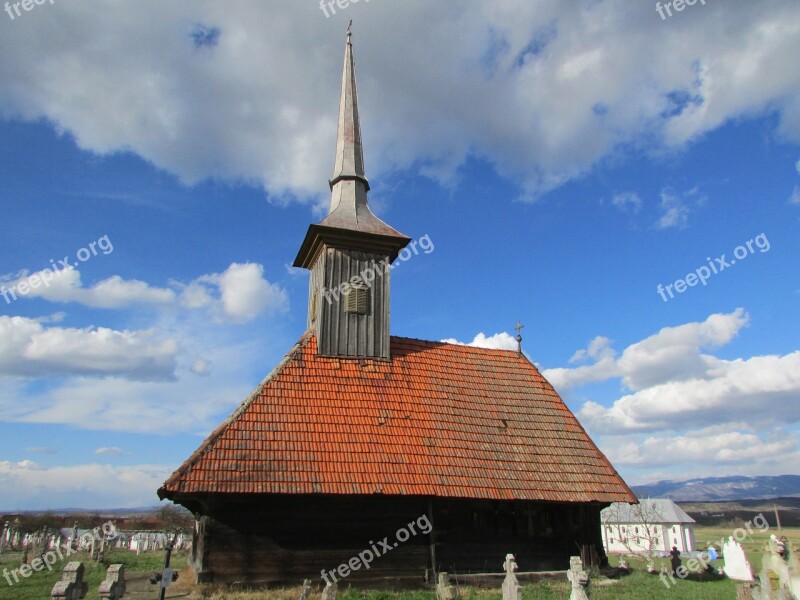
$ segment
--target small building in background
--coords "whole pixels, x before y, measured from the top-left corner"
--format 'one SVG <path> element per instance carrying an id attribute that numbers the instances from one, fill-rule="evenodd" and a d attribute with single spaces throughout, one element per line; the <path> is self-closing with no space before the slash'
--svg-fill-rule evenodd
<path id="1" fill-rule="evenodd" d="M 606 554 L 644 554 L 653 555 L 669 552 L 673 546 L 683 553 L 696 551 L 693 527 L 696 522 L 671 499 L 645 499 L 636 504 L 615 502 L 601 511 L 602 539 Z"/>

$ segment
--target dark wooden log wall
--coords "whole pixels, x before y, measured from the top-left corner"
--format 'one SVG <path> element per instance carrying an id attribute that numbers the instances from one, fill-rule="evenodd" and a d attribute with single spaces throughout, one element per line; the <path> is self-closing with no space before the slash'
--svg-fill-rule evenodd
<path id="1" fill-rule="evenodd" d="M 514 553 L 521 571 L 568 569 L 569 556 L 583 554 L 605 559 L 602 547 L 599 512 L 603 505 L 484 501 L 411 497 L 356 496 L 342 497 L 318 496 L 298 496 L 222 497 L 206 497 L 196 507 L 205 516 L 198 522 L 193 553 L 193 564 L 199 580 L 229 583 L 284 585 L 298 583 L 307 578 L 321 582 L 321 570 L 333 571 L 386 538 L 392 550 L 374 558 L 369 567 L 353 571 L 345 578 L 347 583 L 373 583 L 389 580 L 423 584 L 427 575 L 432 582 L 435 570 L 461 573 L 501 572 L 505 554 Z M 404 542 L 397 541 L 396 532 L 413 522 L 418 533 Z M 429 522 L 433 524 L 433 534 L 423 534 Z"/>

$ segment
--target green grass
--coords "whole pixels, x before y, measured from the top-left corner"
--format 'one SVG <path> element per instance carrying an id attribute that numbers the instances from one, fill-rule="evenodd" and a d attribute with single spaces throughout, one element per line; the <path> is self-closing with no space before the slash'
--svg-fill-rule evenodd
<path id="1" fill-rule="evenodd" d="M 712 582 L 679 581 L 669 590 L 655 576 L 639 571 L 610 585 L 603 585 L 598 577 L 594 578 L 588 589 L 589 597 L 593 600 L 647 599 L 660 600 L 729 600 L 736 597 L 735 583 L 727 580 Z M 431 590 L 422 590 L 398 592 L 368 591 L 345 589 L 337 595 L 338 600 L 435 600 L 435 593 Z M 218 591 L 199 595 L 210 600 L 296 600 L 300 595 L 299 587 L 290 589 L 242 592 Z M 566 581 L 547 580 L 523 585 L 523 600 L 566 600 L 570 594 L 570 586 Z M 464 600 L 502 600 L 502 595 L 499 584 L 496 589 L 460 588 L 460 598 Z M 312 593 L 312 598 L 319 598 L 319 593 Z"/>
<path id="2" fill-rule="evenodd" d="M 12 570 L 19 566 L 20 554 L 0 555 L 0 600 L 41 600 L 50 598 L 50 593 L 54 584 L 61 579 L 61 571 L 68 562 L 79 561 L 83 563 L 85 568 L 84 580 L 89 584 L 89 591 L 85 600 L 99 600 L 97 592 L 99 585 L 105 578 L 108 565 L 118 563 L 124 564 L 127 572 L 158 572 L 163 568 L 164 552 L 143 553 L 139 556 L 127 550 L 112 550 L 107 553 L 105 564 L 99 564 L 89 559 L 88 553 L 84 552 L 75 553 L 54 565 L 53 571 L 45 570 L 31 573 L 27 578 L 19 577 L 19 582 L 10 587 L 2 574 L 2 569 Z M 170 563 L 176 569 L 182 568 L 186 563 L 185 555 L 175 554 Z M 12 583 L 15 580 L 10 575 Z"/>

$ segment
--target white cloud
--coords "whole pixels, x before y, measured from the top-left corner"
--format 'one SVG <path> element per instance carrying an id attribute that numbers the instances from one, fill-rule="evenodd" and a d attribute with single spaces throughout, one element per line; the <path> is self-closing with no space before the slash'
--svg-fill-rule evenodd
<path id="1" fill-rule="evenodd" d="M 116 447 L 103 447 L 95 449 L 95 455 L 105 456 L 109 456 L 114 457 L 122 456 L 124 453 L 120 448 Z"/>
<path id="2" fill-rule="evenodd" d="M 0 375 L 20 377 L 49 377 L 67 375 L 119 376 L 131 379 L 146 380 L 171 379 L 174 375 L 179 344 L 173 339 L 159 339 L 155 331 L 117 331 L 102 327 L 81 329 L 54 327 L 46 327 L 39 321 L 22 317 L 0 316 Z"/>
<path id="3" fill-rule="evenodd" d="M 608 338 L 600 336 L 591 341 L 586 349 L 578 350 L 570 361 L 575 367 L 542 370 L 543 374 L 562 395 L 573 395 L 575 389 L 591 384 L 618 380 L 625 394 L 610 401 L 584 400 L 576 414 L 596 442 L 614 464 L 649 480 L 729 475 L 733 473 L 745 475 L 783 474 L 800 468 L 800 445 L 796 426 L 800 421 L 800 349 L 784 355 L 764 355 L 726 359 L 714 355 L 711 351 L 728 345 L 749 323 L 749 316 L 740 308 L 730 313 L 712 314 L 704 321 L 663 328 L 655 334 L 631 344 L 618 355 Z"/>
<path id="4" fill-rule="evenodd" d="M 592 401 L 585 403 L 579 412 L 579 417 L 595 430 L 610 432 L 649 430 L 686 426 L 688 419 L 695 425 L 713 424 L 725 420 L 745 420 L 751 423 L 794 423 L 800 420 L 800 350 L 783 356 L 760 356 L 730 361 L 713 359 L 714 364 L 704 373 L 695 377 L 688 377 L 689 373 L 676 374 L 674 381 L 656 384 L 619 398 L 608 409 Z"/>
<path id="5" fill-rule="evenodd" d="M 145 283 L 137 280 L 125 280 L 118 276 L 113 276 L 96 284 L 88 289 L 82 285 L 80 270 L 73 268 L 54 271 L 46 269 L 3 284 L 3 288 L 8 291 L 4 295 L 5 299 L 40 298 L 52 302 L 66 303 L 73 302 L 91 307 L 111 309 L 150 304 L 159 305 L 169 305 L 175 301 L 175 294 L 172 290 L 152 287 Z"/>
<path id="6" fill-rule="evenodd" d="M 217 311 L 224 320 L 241 323 L 248 322 L 265 312 L 285 312 L 288 308 L 288 295 L 279 285 L 270 283 L 263 278 L 263 266 L 256 264 L 241 264 L 233 263 L 227 270 L 220 274 L 208 275 L 197 280 L 190 288 L 190 302 L 197 303 L 209 302 L 210 297 L 197 290 L 200 284 L 214 284 L 219 289 L 220 301 Z"/>
<path id="7" fill-rule="evenodd" d="M 789 203 L 792 204 L 800 205 L 800 186 L 796 185 L 793 190 L 792 194 L 789 199 Z"/>
<path id="8" fill-rule="evenodd" d="M 576 351 L 569 361 L 572 364 L 583 362 L 589 359 L 593 359 L 596 361 L 602 360 L 607 357 L 613 358 L 615 354 L 611 346 L 611 340 L 603 336 L 599 336 L 592 340 L 587 348 Z"/>
<path id="9" fill-rule="evenodd" d="M 655 226 L 659 229 L 677 228 L 682 229 L 688 226 L 689 217 L 694 207 L 705 202 L 705 197 L 700 194 L 698 189 L 694 188 L 680 195 L 670 188 L 666 188 L 661 191 L 660 198 L 661 198 L 659 207 L 661 214 Z"/>
<path id="10" fill-rule="evenodd" d="M 493 349 L 517 350 L 518 344 L 515 338 L 506 332 L 497 333 L 491 336 L 487 336 L 481 332 L 475 336 L 472 342 L 467 343 L 461 342 L 453 338 L 441 340 L 442 342 L 447 343 Z"/>
<path id="11" fill-rule="evenodd" d="M 352 5 L 346 18 L 357 18 L 355 37 L 364 124 L 374 177 L 388 169 L 412 167 L 444 182 L 451 182 L 470 154 L 480 156 L 514 179 L 532 196 L 586 173 L 595 164 L 627 147 L 646 152 L 677 148 L 734 119 L 775 111 L 779 120 L 778 133 L 792 140 L 800 140 L 800 76 L 790 57 L 800 55 L 800 6 L 793 0 L 754 4 L 745 0 L 705 6 L 677 22 L 664 23 L 647 3 L 633 6 L 626 0 L 568 4 L 555 0 L 497 0 L 490 3 L 466 0 L 451 4 L 412 0 Z M 0 53 L 16 59 L 0 63 L 0 116 L 48 120 L 73 135 L 81 147 L 103 154 L 127 149 L 192 183 L 210 177 L 261 183 L 274 199 L 324 197 L 335 133 L 344 21 L 324 18 L 316 3 L 284 3 L 276 20 L 273 6 L 243 3 L 224 6 L 211 0 L 117 3 L 100 12 L 87 0 L 43 6 L 40 13 L 8 24 L 0 38 Z M 213 44 L 197 47 L 196 24 L 220 33 Z M 682 219 L 679 209 L 666 221 Z"/>
<path id="12" fill-rule="evenodd" d="M 797 449 L 798 441 L 795 436 L 784 431 L 771 431 L 761 435 L 755 432 L 745 423 L 734 423 L 729 425 L 709 427 L 691 431 L 685 434 L 660 434 L 632 440 L 625 439 L 613 441 L 605 446 L 605 451 L 608 457 L 616 466 L 646 466 L 650 468 L 672 466 L 689 463 L 704 462 L 712 462 L 720 466 L 729 466 L 761 460 L 778 460 Z"/>
<path id="13" fill-rule="evenodd" d="M 628 212 L 637 213 L 641 210 L 643 202 L 637 193 L 633 192 L 626 192 L 615 194 L 612 199 L 611 204 L 623 212 Z"/>
<path id="14" fill-rule="evenodd" d="M 750 320 L 742 308 L 731 313 L 710 315 L 705 321 L 664 328 L 656 334 L 629 346 L 618 357 L 605 338 L 596 338 L 587 350 L 578 351 L 573 358 L 580 360 L 591 357 L 594 363 L 573 368 L 548 369 L 542 373 L 558 389 L 564 392 L 589 383 L 620 379 L 624 389 L 631 391 L 606 407 L 594 401 L 586 401 L 577 414 L 594 431 L 616 434 L 633 431 L 652 431 L 668 428 L 683 429 L 691 422 L 693 427 L 731 421 L 766 424 L 780 421 L 788 424 L 800 420 L 800 350 L 781 356 L 770 355 L 724 360 L 703 351 L 720 347 L 732 341 Z M 781 405 L 780 415 L 770 408 Z"/>
<path id="15" fill-rule="evenodd" d="M 202 359 L 198 359 L 191 364 L 190 370 L 194 373 L 201 376 L 208 376 L 210 373 L 210 366 L 208 362 Z"/>
<path id="16" fill-rule="evenodd" d="M 119 378 L 92 379 L 86 378 L 74 378 L 45 392 L 35 392 L 12 382 L 0 382 L 0 414 L 4 422 L 67 425 L 81 430 L 129 432 L 147 434 L 168 434 L 185 433 L 206 435 L 238 405 L 251 390 L 241 372 L 232 370 L 232 374 L 216 378 L 181 378 L 173 382 L 154 382 L 130 381 Z"/>
<path id="17" fill-rule="evenodd" d="M 288 296 L 282 286 L 271 283 L 263 277 L 263 267 L 258 264 L 244 264 L 232 263 L 223 273 L 204 275 L 185 285 L 177 281 L 169 282 L 174 289 L 153 287 L 145 282 L 134 280 L 126 280 L 116 274 L 89 287 L 83 285 L 80 272 L 75 268 L 61 270 L 56 273 L 46 270 L 31 274 L 25 274 L 0 284 L 0 291 L 7 304 L 27 298 L 39 298 L 49 302 L 66 303 L 72 302 L 95 308 L 118 309 L 146 306 L 164 309 L 179 306 L 194 310 L 207 309 L 220 321 L 246 323 L 263 314 L 281 313 L 288 310 Z"/>
<path id="18" fill-rule="evenodd" d="M 557 388 L 563 390 L 593 382 L 605 381 L 614 378 L 621 378 L 625 387 L 630 390 L 638 390 L 677 379 L 687 379 L 703 376 L 720 363 L 715 358 L 701 353 L 700 349 L 725 345 L 748 323 L 748 317 L 740 307 L 732 313 L 712 315 L 702 323 L 692 323 L 662 329 L 656 334 L 631 345 L 618 358 L 608 338 L 599 336 L 590 343 L 588 348 L 577 351 L 569 361 L 574 364 L 592 358 L 593 363 L 573 368 L 556 368 L 544 370 L 543 375 Z"/>
<path id="19" fill-rule="evenodd" d="M 158 465 L 117 466 L 94 464 L 68 466 L 44 467 L 33 461 L 0 461 L 0 486 L 3 490 L 3 510 L 41 510 L 63 508 L 126 508 L 157 505 L 158 501 L 156 491 L 171 472 L 171 468 Z M 83 506 L 74 506 L 75 498 L 83 498 Z"/>

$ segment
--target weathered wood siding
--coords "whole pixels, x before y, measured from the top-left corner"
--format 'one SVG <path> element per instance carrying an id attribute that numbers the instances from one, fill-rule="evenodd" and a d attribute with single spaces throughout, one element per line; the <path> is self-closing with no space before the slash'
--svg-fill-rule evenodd
<path id="1" fill-rule="evenodd" d="M 308 325 L 317 331 L 318 351 L 321 355 L 390 358 L 389 316 L 390 290 L 390 277 L 384 266 L 384 261 L 388 261 L 388 255 L 335 248 L 325 246 L 311 270 Z M 368 282 L 368 314 L 349 314 L 344 312 L 342 286 L 367 271 L 375 276 L 374 281 Z"/>
<path id="2" fill-rule="evenodd" d="M 501 571 L 505 554 L 513 552 L 522 571 L 568 569 L 569 556 L 584 552 L 598 556 L 603 560 L 599 513 L 601 505 L 578 505 L 391 497 L 272 496 L 258 498 L 208 498 L 203 509 L 207 513 L 202 539 L 197 539 L 193 563 L 199 579 L 216 582 L 278 585 L 295 584 L 306 578 L 321 582 L 321 570 L 333 571 L 366 550 L 381 546 L 380 541 L 385 539 L 393 548 L 371 561 L 370 567 L 353 571 L 345 578 L 347 583 L 377 582 L 389 578 L 421 583 L 436 570 L 462 574 Z M 398 541 L 396 532 L 414 522 L 417 533 L 404 541 Z"/>

